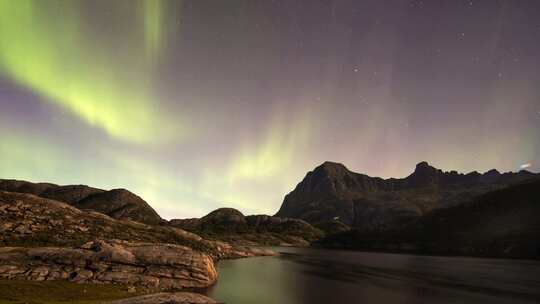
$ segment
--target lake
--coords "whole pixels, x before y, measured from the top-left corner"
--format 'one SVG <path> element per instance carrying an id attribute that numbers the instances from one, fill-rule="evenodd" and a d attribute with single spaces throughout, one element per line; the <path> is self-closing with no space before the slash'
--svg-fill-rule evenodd
<path id="1" fill-rule="evenodd" d="M 281 253 L 281 256 L 252 258 L 220 261 L 218 267 L 220 277 L 217 284 L 207 290 L 207 295 L 219 301 L 229 304 L 281 304 L 358 303 L 480 303 L 540 303 L 540 261 L 491 259 L 462 257 L 442 257 L 360 252 L 303 248 L 280 248 L 272 248 Z"/>

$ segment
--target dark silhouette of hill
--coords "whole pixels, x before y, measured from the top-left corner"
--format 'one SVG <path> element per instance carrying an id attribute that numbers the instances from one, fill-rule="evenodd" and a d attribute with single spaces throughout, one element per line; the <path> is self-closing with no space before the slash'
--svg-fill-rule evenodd
<path id="1" fill-rule="evenodd" d="M 446 208 L 437 209 L 407 224 L 399 231 L 384 232 L 378 231 L 368 232 L 356 229 L 332 235 L 318 242 L 319 246 L 379 251 L 390 251 L 432 254 L 457 255 L 540 258 L 540 179 L 530 181 L 488 192 L 467 202 Z"/>

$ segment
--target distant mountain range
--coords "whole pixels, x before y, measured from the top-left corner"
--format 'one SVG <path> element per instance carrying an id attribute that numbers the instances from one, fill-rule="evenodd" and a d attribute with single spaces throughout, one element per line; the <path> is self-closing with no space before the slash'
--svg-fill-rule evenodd
<path id="1" fill-rule="evenodd" d="M 539 177 L 540 175 L 525 171 L 514 173 L 500 173 L 496 170 L 491 170 L 483 174 L 476 172 L 461 174 L 455 171 L 445 172 L 431 166 L 426 162 L 418 163 L 413 173 L 405 178 L 398 179 L 394 178 L 385 179 L 352 172 L 340 163 L 326 162 L 307 174 L 291 193 L 286 196 L 282 205 L 276 216 L 302 219 L 314 225 L 327 225 L 328 222 L 337 221 L 364 231 L 378 231 L 395 230 L 435 209 L 458 205 L 486 193 Z"/>
<path id="2" fill-rule="evenodd" d="M 446 172 L 431 166 L 426 162 L 419 163 L 412 174 L 402 179 L 384 179 L 351 172 L 343 164 L 326 162 L 306 175 L 293 191 L 286 196 L 277 216 L 282 216 L 302 219 L 326 231 L 328 236 L 314 243 L 319 246 L 377 251 L 385 251 L 438 254 L 491 256 L 504 257 L 540 257 L 540 175 L 526 171 L 503 173 L 491 170 L 483 174 L 476 172 L 461 174 L 454 171 Z"/>

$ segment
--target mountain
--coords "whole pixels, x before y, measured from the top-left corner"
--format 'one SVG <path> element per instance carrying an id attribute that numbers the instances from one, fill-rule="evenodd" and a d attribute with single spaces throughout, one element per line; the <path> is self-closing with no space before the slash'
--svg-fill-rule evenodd
<path id="1" fill-rule="evenodd" d="M 325 162 L 307 174 L 305 178 L 285 198 L 276 216 L 302 219 L 317 226 L 325 226 L 324 222 L 337 221 L 364 231 L 386 231 L 397 230 L 433 210 L 458 205 L 486 193 L 539 177 L 540 175 L 525 171 L 514 173 L 500 173 L 494 169 L 482 174 L 475 172 L 462 174 L 455 171 L 445 172 L 430 165 L 426 162 L 418 163 L 413 173 L 406 177 L 385 179 L 352 172 L 342 164 L 333 162 Z"/>
<path id="2" fill-rule="evenodd" d="M 255 215 L 245 216 L 238 210 L 231 208 L 220 208 L 199 219 L 174 219 L 169 222 L 170 225 L 184 229 L 201 235 L 211 239 L 222 240 L 233 244 L 256 245 L 289 245 L 306 246 L 313 241 L 319 239 L 323 236 L 323 232 L 302 220 L 286 218 L 274 217 L 266 215 Z"/>
<path id="3" fill-rule="evenodd" d="M 404 226 L 400 231 L 384 232 L 368 232 L 356 229 L 328 236 L 316 244 L 321 246 L 377 251 L 390 251 L 432 254 L 529 258 L 540 258 L 540 179 L 536 179 L 486 193 L 464 203 L 446 208 L 436 209 Z"/>
<path id="4" fill-rule="evenodd" d="M 0 179 L 0 190 L 12 192 L 31 194 L 50 199 L 67 203 L 79 209 L 88 209 L 103 213 L 117 219 L 131 220 L 153 225 L 161 223 L 163 220 L 151 206 L 141 198 L 125 189 L 115 189 L 107 191 L 83 185 L 73 185 L 61 186 L 49 183 L 33 183 L 25 181 Z"/>

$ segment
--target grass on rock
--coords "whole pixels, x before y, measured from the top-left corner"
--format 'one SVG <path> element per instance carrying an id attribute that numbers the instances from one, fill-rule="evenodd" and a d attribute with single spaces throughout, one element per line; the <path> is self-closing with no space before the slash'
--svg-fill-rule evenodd
<path id="1" fill-rule="evenodd" d="M 31 304 L 65 304 L 69 303 L 82 304 L 91 304 L 131 297 L 142 293 L 128 293 L 126 287 L 118 285 L 84 284 L 79 284 L 63 281 L 45 281 L 41 282 L 14 280 L 0 280 L 0 304 L 20 304 L 24 303 Z"/>

